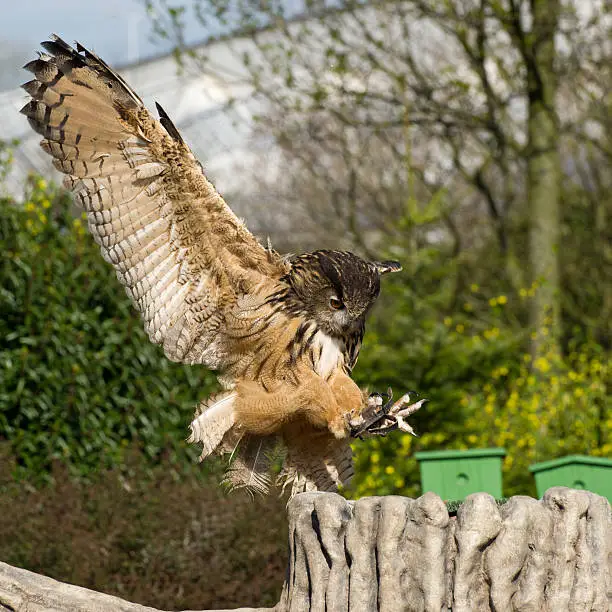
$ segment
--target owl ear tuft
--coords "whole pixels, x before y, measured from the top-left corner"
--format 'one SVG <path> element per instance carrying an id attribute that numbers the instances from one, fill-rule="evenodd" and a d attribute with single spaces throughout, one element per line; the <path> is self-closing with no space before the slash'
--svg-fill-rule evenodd
<path id="1" fill-rule="evenodd" d="M 393 272 L 398 272 L 402 270 L 402 267 L 400 263 L 396 261 L 388 260 L 389 261 L 376 262 L 372 262 L 375 267 L 379 273 L 381 275 Z"/>

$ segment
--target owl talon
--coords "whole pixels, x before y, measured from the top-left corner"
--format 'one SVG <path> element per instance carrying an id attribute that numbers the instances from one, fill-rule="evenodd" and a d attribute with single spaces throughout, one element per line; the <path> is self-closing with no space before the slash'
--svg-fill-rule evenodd
<path id="1" fill-rule="evenodd" d="M 411 425 L 405 419 L 421 408 L 428 400 L 424 398 L 411 404 L 411 394 L 419 396 L 414 392 L 409 392 L 393 403 L 391 388 L 386 394 L 372 393 L 368 399 L 368 405 L 366 409 L 366 415 L 362 417 L 362 421 L 360 425 L 351 428 L 351 436 L 363 439 L 363 435 L 372 436 L 384 436 L 388 433 L 397 429 L 415 436 L 417 435 Z M 384 397 L 386 401 L 382 402 Z"/>
<path id="2" fill-rule="evenodd" d="M 387 416 L 394 406 L 392 389 L 388 388 L 386 393 L 382 393 L 374 392 L 369 395 L 367 402 L 367 406 L 364 412 L 361 416 L 360 423 L 356 426 L 352 426 L 350 434 L 353 437 L 358 437 L 373 425 L 381 421 Z"/>

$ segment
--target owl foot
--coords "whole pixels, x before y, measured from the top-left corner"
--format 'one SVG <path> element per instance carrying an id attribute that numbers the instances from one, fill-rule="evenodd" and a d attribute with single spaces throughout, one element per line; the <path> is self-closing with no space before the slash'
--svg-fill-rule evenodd
<path id="1" fill-rule="evenodd" d="M 351 427 L 351 436 L 362 438 L 366 436 L 384 436 L 388 433 L 398 429 L 416 436 L 414 430 L 406 420 L 406 418 L 421 408 L 428 400 L 424 398 L 412 403 L 411 394 L 419 396 L 416 392 L 409 392 L 405 394 L 398 400 L 394 402 L 392 391 L 389 387 L 386 393 L 373 393 L 369 396 L 367 406 L 361 417 L 361 422 Z"/>

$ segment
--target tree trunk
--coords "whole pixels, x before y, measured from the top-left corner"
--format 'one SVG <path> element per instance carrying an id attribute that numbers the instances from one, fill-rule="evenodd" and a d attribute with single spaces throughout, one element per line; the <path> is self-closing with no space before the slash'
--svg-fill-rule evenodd
<path id="1" fill-rule="evenodd" d="M 441 498 L 430 492 L 415 500 L 397 496 L 373 497 L 350 502 L 336 494 L 306 493 L 296 496 L 289 506 L 289 536 L 290 558 L 282 597 L 274 612 L 398 612 L 402 611 L 505 612 L 512 610 L 530 612 L 604 612 L 612 608 L 612 512 L 606 499 L 592 493 L 559 487 L 550 489 L 540 501 L 522 496 L 513 497 L 500 508 L 488 493 L 470 495 L 451 518 Z M 100 612 L 157 612 L 150 608 L 57 581 L 0 563 L 0 609 L 15 612 L 69 611 Z M 264 612 L 264 609 L 242 608 L 242 612 Z M 207 579 L 204 566 L 201 579 Z"/>
<path id="2" fill-rule="evenodd" d="M 540 356 L 551 350 L 557 352 L 560 333 L 560 278 L 558 258 L 560 235 L 560 185 L 561 175 L 559 151 L 559 125 L 555 107 L 557 86 L 554 62 L 555 58 L 555 46 L 554 39 L 558 26 L 560 7 L 559 0 L 531 0 L 532 31 L 523 35 L 523 48 L 528 84 L 528 124 L 527 189 L 530 212 L 530 263 L 535 292 L 532 304 L 531 321 L 534 334 L 532 348 L 534 357 Z"/>

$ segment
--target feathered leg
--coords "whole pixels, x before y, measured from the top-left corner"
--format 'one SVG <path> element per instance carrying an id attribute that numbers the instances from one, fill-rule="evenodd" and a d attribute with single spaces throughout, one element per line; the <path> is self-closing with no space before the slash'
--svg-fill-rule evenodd
<path id="1" fill-rule="evenodd" d="M 266 435 L 276 432 L 285 423 L 299 415 L 315 426 L 329 430 L 337 437 L 342 438 L 347 436 L 349 431 L 348 420 L 343 416 L 350 411 L 337 402 L 333 389 L 326 381 L 311 370 L 303 369 L 298 375 L 299 381 L 297 385 L 285 382 L 276 386 L 270 393 L 260 385 L 250 381 L 242 381 L 234 387 L 238 395 L 234 405 L 235 420 L 246 432 L 258 435 Z"/>
<path id="2" fill-rule="evenodd" d="M 234 391 L 213 396 L 199 405 L 197 410 L 199 414 L 190 424 L 191 433 L 186 442 L 190 443 L 201 442 L 203 446 L 200 460 L 204 459 L 218 448 L 226 434 L 233 426 L 235 422 L 234 406 L 237 395 Z"/>

